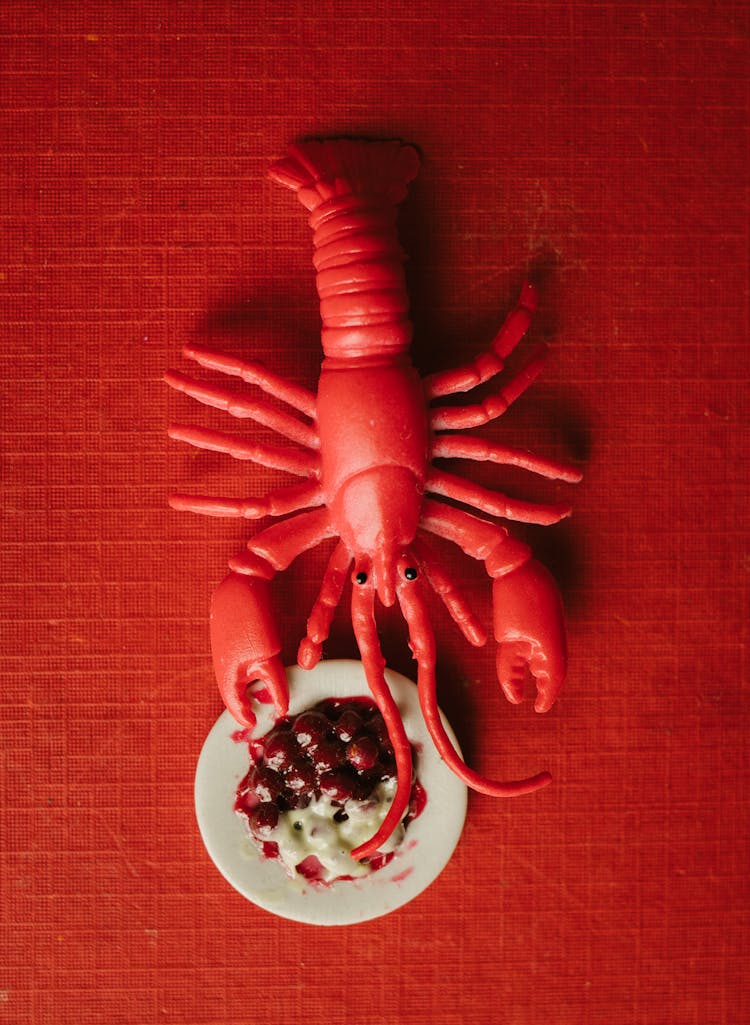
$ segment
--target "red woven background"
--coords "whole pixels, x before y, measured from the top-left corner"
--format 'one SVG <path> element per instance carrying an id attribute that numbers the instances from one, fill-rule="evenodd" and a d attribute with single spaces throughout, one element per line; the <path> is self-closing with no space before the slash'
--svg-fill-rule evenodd
<path id="1" fill-rule="evenodd" d="M 272 1025 L 303 1020 L 310 1024 L 745 1025 L 750 1019 L 747 979 L 748 917 L 747 436 L 748 392 L 748 16 L 745 3 L 463 3 L 7 2 L 1 9 L 3 74 L 2 287 L 8 329 L 2 349 L 4 456 L 3 684 L 0 693 L 2 950 L 0 1021 L 19 1025 Z M 510 777 L 549 767 L 556 783 L 542 794 L 506 803 L 475 796 L 460 849 L 436 885 L 400 912 L 357 928 L 321 930 L 280 921 L 250 906 L 222 880 L 204 853 L 191 808 L 194 760 L 220 708 L 209 661 L 208 596 L 249 529 L 167 510 L 169 488 L 261 495 L 283 477 L 167 442 L 169 420 L 229 426 L 160 384 L 186 340 L 199 338 L 257 358 L 313 388 L 320 356 L 309 232 L 295 199 L 264 180 L 265 168 L 299 134 L 398 135 L 421 146 L 425 162 L 401 218 L 418 336 L 414 355 L 424 373 L 463 362 L 487 344 L 531 266 L 541 283 L 541 308 L 523 352 L 545 337 L 555 351 L 544 377 L 486 436 L 582 463 L 586 475 L 566 525 L 525 532 L 561 582 L 569 614 L 572 671 L 563 699 L 546 718 L 504 703 L 493 681 L 493 651 L 470 651 L 438 610 L 441 698 L 474 765 Z M 303 556 L 277 584 L 286 660 L 292 662 L 326 552 Z M 573 490 L 476 466 L 475 479 L 520 495 L 559 499 Z M 391 666 L 412 673 L 402 626 L 384 615 L 383 644 Z M 487 619 L 490 588 L 480 569 L 445 551 Z M 346 615 L 340 614 L 327 655 L 355 655 Z"/>

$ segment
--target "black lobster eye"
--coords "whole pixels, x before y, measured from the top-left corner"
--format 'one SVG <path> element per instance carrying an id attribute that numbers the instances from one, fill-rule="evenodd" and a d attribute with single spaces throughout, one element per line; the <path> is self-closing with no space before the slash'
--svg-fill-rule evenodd
<path id="1" fill-rule="evenodd" d="M 363 571 L 359 571 L 355 577 L 356 582 L 360 585 L 366 584 L 368 577 L 367 579 L 367 574 Z"/>
<path id="2" fill-rule="evenodd" d="M 411 581 L 416 579 L 418 575 L 418 572 L 416 568 L 410 566 L 405 568 L 404 573 L 405 579 Z"/>

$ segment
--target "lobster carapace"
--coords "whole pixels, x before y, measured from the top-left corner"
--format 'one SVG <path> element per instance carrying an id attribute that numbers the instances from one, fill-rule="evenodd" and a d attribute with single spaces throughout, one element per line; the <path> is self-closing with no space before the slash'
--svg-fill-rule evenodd
<path id="1" fill-rule="evenodd" d="M 254 725 L 253 699 L 272 699 L 279 717 L 287 712 L 288 693 L 279 637 L 271 612 L 270 581 L 302 552 L 330 538 L 336 541 L 297 656 L 300 667 L 311 668 L 319 661 L 335 610 L 350 577 L 352 624 L 369 685 L 386 722 L 396 758 L 399 785 L 389 813 L 376 835 L 352 852 L 355 859 L 371 856 L 395 828 L 407 808 L 412 778 L 411 751 L 397 707 L 386 684 L 375 616 L 375 598 L 388 607 L 398 602 L 407 623 L 424 719 L 443 760 L 472 788 L 491 795 L 513 795 L 533 791 L 549 782 L 549 773 L 511 783 L 490 781 L 467 767 L 451 745 L 440 721 L 435 692 L 436 643 L 425 603 L 425 590 L 434 589 L 471 645 L 484 645 L 487 634 L 430 548 L 430 535 L 446 539 L 483 564 L 492 580 L 498 680 L 510 702 L 521 702 L 527 668 L 537 680 L 536 710 L 545 712 L 554 703 L 566 673 L 566 644 L 561 600 L 550 574 L 531 557 L 530 548 L 489 517 L 549 525 L 569 515 L 569 506 L 521 502 L 436 468 L 433 461 L 447 458 L 488 461 L 520 467 L 548 478 L 576 483 L 581 475 L 573 467 L 458 432 L 496 419 L 530 385 L 542 368 L 546 350 L 540 349 L 492 395 L 477 404 L 430 407 L 433 400 L 471 390 L 502 372 L 505 359 L 526 333 L 536 302 L 535 288 L 528 284 L 487 351 L 465 366 L 421 379 L 408 358 L 412 331 L 396 221 L 396 210 L 419 166 L 415 149 L 397 142 L 368 142 L 338 139 L 294 144 L 288 157 L 272 166 L 269 177 L 292 190 L 310 213 L 322 324 L 323 361 L 316 394 L 257 364 L 191 344 L 183 354 L 203 367 L 242 379 L 291 407 L 289 414 L 262 400 L 169 372 L 167 383 L 201 402 L 261 423 L 293 443 L 293 447 L 269 445 L 194 426 L 172 426 L 170 437 L 296 475 L 301 481 L 255 500 L 172 495 L 172 507 L 217 516 L 284 517 L 253 536 L 211 598 L 211 641 L 217 679 L 225 704 L 240 724 Z M 469 505 L 484 516 L 456 508 Z"/>

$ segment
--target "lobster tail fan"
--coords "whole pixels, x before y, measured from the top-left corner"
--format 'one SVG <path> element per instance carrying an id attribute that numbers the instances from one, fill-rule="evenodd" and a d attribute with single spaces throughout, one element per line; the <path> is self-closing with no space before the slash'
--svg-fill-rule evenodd
<path id="1" fill-rule="evenodd" d="M 307 141 L 290 146 L 290 155 L 274 164 L 269 171 L 269 178 L 296 192 L 300 200 L 308 210 L 312 210 L 331 197 L 352 194 L 378 195 L 395 206 L 405 198 L 408 184 L 418 173 L 419 157 L 415 149 L 396 140 L 370 141 L 347 139 L 334 139 L 321 141 Z"/>

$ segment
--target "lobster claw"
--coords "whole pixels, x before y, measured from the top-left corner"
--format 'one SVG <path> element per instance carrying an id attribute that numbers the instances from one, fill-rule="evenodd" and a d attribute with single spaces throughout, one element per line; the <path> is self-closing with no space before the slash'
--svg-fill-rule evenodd
<path id="1" fill-rule="evenodd" d="M 285 671 L 280 657 L 281 647 L 271 609 L 269 581 L 230 572 L 213 593 L 211 607 L 211 642 L 215 672 L 221 695 L 228 710 L 240 724 L 252 728 L 257 720 L 252 708 L 252 698 L 261 701 L 272 701 L 279 717 L 285 716 L 288 709 L 288 688 Z"/>
<path id="2" fill-rule="evenodd" d="M 546 568 L 533 559 L 493 582 L 494 632 L 498 644 L 497 659 L 497 676 L 507 699 L 515 705 L 523 700 L 527 668 L 535 678 L 537 691 L 535 710 L 544 713 L 551 708 L 561 690 L 567 670 L 567 648 L 562 603 L 556 583 Z"/>

